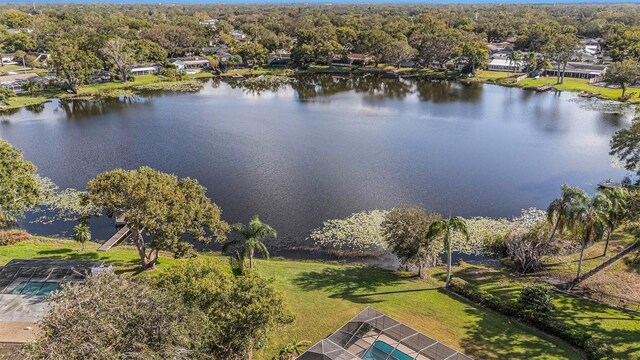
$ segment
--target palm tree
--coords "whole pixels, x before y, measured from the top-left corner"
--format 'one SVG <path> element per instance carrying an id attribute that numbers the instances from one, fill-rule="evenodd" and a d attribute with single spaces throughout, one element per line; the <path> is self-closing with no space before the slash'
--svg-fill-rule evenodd
<path id="1" fill-rule="evenodd" d="M 223 244 L 222 250 L 223 254 L 230 246 L 239 246 L 241 251 L 238 255 L 241 262 L 241 267 L 244 268 L 246 259 L 249 259 L 250 270 L 254 268 L 253 260 L 255 250 L 259 251 L 265 258 L 269 259 L 269 253 L 265 245 L 262 240 L 269 237 L 277 238 L 277 231 L 267 224 L 260 221 L 258 214 L 252 217 L 248 227 L 241 223 L 232 225 L 232 229 L 241 235 L 241 239 L 234 239 Z"/>
<path id="2" fill-rule="evenodd" d="M 608 248 L 611 233 L 617 228 L 626 215 L 627 197 L 628 194 L 625 188 L 620 187 L 612 189 L 605 189 L 601 192 L 608 201 L 609 203 L 608 210 L 606 214 L 606 226 L 607 234 L 605 248 L 602 256 L 606 256 Z"/>
<path id="3" fill-rule="evenodd" d="M 518 51 L 511 51 L 507 56 L 508 61 L 509 59 L 509 64 L 511 65 L 517 65 L 515 66 L 514 66 L 513 71 L 515 73 L 518 67 L 516 66 L 518 65 L 520 60 L 521 60 L 521 57 Z"/>
<path id="4" fill-rule="evenodd" d="M 82 245 L 81 251 L 85 251 L 85 243 L 91 240 L 91 234 L 90 229 L 88 225 L 85 221 L 81 221 L 80 224 L 76 225 L 73 229 L 73 239 L 77 242 Z"/>
<path id="5" fill-rule="evenodd" d="M 451 252 L 451 236 L 453 232 L 460 232 L 465 237 L 468 242 L 469 236 L 465 220 L 460 217 L 455 217 L 453 218 L 445 219 L 434 222 L 429 226 L 427 238 L 432 239 L 441 236 L 443 236 L 444 247 L 447 254 L 447 269 L 446 286 L 450 284 L 452 256 Z"/>
<path id="6" fill-rule="evenodd" d="M 40 85 L 34 81 L 27 81 L 23 86 L 23 90 L 29 92 L 32 96 L 34 92 L 40 90 Z"/>
<path id="7" fill-rule="evenodd" d="M 553 223 L 555 219 L 555 224 L 548 241 L 551 241 L 555 235 L 557 231 L 563 232 L 571 209 L 573 206 L 578 206 L 586 201 L 587 197 L 585 192 L 578 188 L 568 186 L 566 183 L 561 186 L 561 196 L 553 200 L 548 207 L 547 212 L 547 219 L 551 223 Z"/>
<path id="8" fill-rule="evenodd" d="M 607 216 L 610 206 L 609 200 L 603 194 L 598 194 L 583 203 L 582 206 L 575 206 L 571 208 L 568 219 L 571 224 L 581 235 L 581 249 L 576 278 L 576 282 L 579 279 L 583 260 L 584 252 L 589 243 L 601 240 L 607 224 Z"/>
<path id="9" fill-rule="evenodd" d="M 302 354 L 302 349 L 310 345 L 310 341 L 298 341 L 295 335 L 293 339 L 290 343 L 284 345 L 281 349 L 277 358 L 279 360 L 287 360 L 292 359 Z"/>

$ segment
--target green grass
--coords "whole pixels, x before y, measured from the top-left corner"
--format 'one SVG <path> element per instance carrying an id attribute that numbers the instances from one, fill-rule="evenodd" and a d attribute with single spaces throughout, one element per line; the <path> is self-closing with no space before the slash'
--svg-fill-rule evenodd
<path id="1" fill-rule="evenodd" d="M 611 237 L 610 243 L 607 256 L 603 256 L 604 249 L 605 245 L 604 241 L 598 242 L 589 247 L 585 250 L 581 272 L 584 273 L 589 271 L 601 264 L 601 263 L 614 256 L 620 251 L 631 244 L 635 241 L 633 235 L 622 232 L 615 232 Z M 563 281 L 569 281 L 575 278 L 579 260 L 579 252 L 565 256 L 547 256 L 543 258 L 544 267 L 543 274 Z"/>
<path id="2" fill-rule="evenodd" d="M 580 92 L 584 91 L 595 94 L 606 99 L 618 100 L 622 93 L 621 89 L 610 88 L 591 85 L 587 79 L 565 78 L 563 84 L 556 84 L 557 80 L 555 77 L 526 78 L 518 83 L 515 82 L 515 77 L 523 74 L 520 73 L 489 71 L 485 70 L 480 72 L 470 80 L 482 82 L 493 82 L 498 84 L 526 88 L 534 88 L 539 86 L 548 84 L 552 85 L 559 90 L 574 92 Z M 636 88 L 631 88 L 626 92 L 636 92 L 636 95 L 628 102 L 635 103 L 640 103 L 640 89 Z"/>
<path id="3" fill-rule="evenodd" d="M 441 290 L 442 276 L 440 269 L 433 269 L 433 276 L 423 281 L 407 274 L 375 268 L 359 266 L 343 266 L 311 262 L 270 260 L 257 262 L 257 270 L 261 275 L 274 278 L 275 286 L 283 292 L 296 316 L 293 324 L 274 333 L 268 346 L 257 354 L 257 359 L 269 359 L 276 354 L 281 346 L 295 337 L 315 342 L 327 336 L 367 306 L 372 306 L 447 344 L 479 359 L 529 358 L 546 359 L 580 359 L 579 354 L 561 341 L 514 322 L 496 313 L 476 307 Z M 87 252 L 79 252 L 79 245 L 71 241 L 38 238 L 15 245 L 0 247 L 0 265 L 14 258 L 57 258 L 99 260 L 112 263 L 121 273 L 135 273 L 138 259 L 133 247 L 121 246 L 107 252 L 96 252 L 97 244 L 89 244 Z M 175 260 L 167 258 L 161 258 L 160 269 Z M 226 263 L 226 259 L 218 255 L 204 254 L 206 256 Z"/>
<path id="4" fill-rule="evenodd" d="M 479 72 L 471 79 L 478 81 L 498 81 L 496 80 L 512 77 L 516 77 L 523 74 L 519 73 L 507 72 L 493 71 L 485 70 Z"/>
<path id="5" fill-rule="evenodd" d="M 622 310 L 588 301 L 568 295 L 556 294 L 554 302 L 557 308 L 552 312 L 553 316 L 575 327 L 579 328 L 605 340 L 613 348 L 616 358 L 623 359 L 640 359 L 640 318 L 640 314 Z M 505 299 L 518 300 L 524 279 L 516 279 L 505 271 L 471 266 L 467 266 L 458 270 L 456 275 L 488 292 Z"/>
<path id="6" fill-rule="evenodd" d="M 338 265 L 314 262 L 275 260 L 257 260 L 257 273 L 274 279 L 274 286 L 283 293 L 296 317 L 293 324 L 274 332 L 267 347 L 256 354 L 256 359 L 272 359 L 282 345 L 296 336 L 301 340 L 317 341 L 329 335 L 368 305 L 376 308 L 424 333 L 477 359 L 581 359 L 581 355 L 564 342 L 491 311 L 480 308 L 461 300 L 442 289 L 444 274 L 443 268 L 430 269 L 428 278 L 423 280 L 406 273 L 355 265 Z M 564 295 L 556 295 L 554 316 L 604 339 L 613 347 L 617 358 L 632 359 L 640 358 L 640 342 L 637 335 L 640 331 L 640 315 Z M 72 241 L 37 237 L 31 240 L 0 248 L 0 266 L 15 258 L 53 258 L 98 260 L 113 264 L 119 273 L 135 274 L 139 261 L 135 249 L 130 246 L 119 246 L 107 252 L 96 252 L 97 244 L 89 243 L 85 252 L 79 251 L 80 245 Z M 467 265 L 455 268 L 456 275 L 495 295 L 514 300 L 518 298 L 522 283 L 529 278 L 516 278 L 505 271 L 486 267 Z M 227 259 L 217 254 L 206 253 L 199 255 L 227 264 Z M 177 260 L 163 256 L 157 268 L 163 268 Z M 630 239 L 620 238 L 614 240 L 614 244 L 622 244 Z"/>
<path id="7" fill-rule="evenodd" d="M 590 85 L 587 79 L 564 78 L 564 84 L 556 84 L 556 77 L 542 77 L 537 79 L 529 78 L 525 79 L 518 84 L 518 86 L 525 87 L 536 87 L 541 85 L 552 84 L 556 89 L 565 91 L 578 92 L 584 91 L 596 94 L 604 98 L 616 100 L 620 98 L 622 91 L 621 89 L 608 88 L 599 86 Z M 628 90 L 628 92 L 636 92 L 636 95 L 629 101 L 635 103 L 640 101 L 640 89 L 634 88 Z"/>

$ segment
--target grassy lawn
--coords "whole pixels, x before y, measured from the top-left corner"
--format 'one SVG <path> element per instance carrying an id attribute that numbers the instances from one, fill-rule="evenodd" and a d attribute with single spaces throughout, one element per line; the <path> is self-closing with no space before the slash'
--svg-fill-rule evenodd
<path id="1" fill-rule="evenodd" d="M 622 89 L 609 88 L 598 86 L 590 85 L 586 79 L 565 78 L 563 84 L 556 84 L 556 77 L 542 77 L 537 79 L 529 78 L 523 80 L 517 85 L 523 87 L 535 87 L 547 84 L 552 84 L 559 90 L 575 92 L 585 91 L 596 94 L 608 99 L 618 99 L 622 93 Z M 628 90 L 628 92 L 636 92 L 636 95 L 629 101 L 635 103 L 640 101 L 640 89 L 634 88 Z"/>
<path id="2" fill-rule="evenodd" d="M 598 242 L 587 248 L 585 251 L 581 273 L 589 271 L 615 255 L 633 242 L 634 240 L 633 236 L 629 234 L 621 232 L 617 232 L 612 235 L 608 251 L 606 256 L 602 256 L 604 251 L 605 242 Z M 579 253 L 575 253 L 567 256 L 548 256 L 543 258 L 544 268 L 541 274 L 547 276 L 563 281 L 569 281 L 575 278 L 577 271 L 579 257 Z"/>
<path id="3" fill-rule="evenodd" d="M 640 318 L 640 314 L 622 310 L 598 304 L 568 295 L 556 294 L 555 304 L 557 308 L 553 313 L 555 317 L 604 339 L 613 347 L 617 359 L 640 359 Z M 516 300 L 519 296 L 523 281 L 528 279 L 517 279 L 502 270 L 471 266 L 466 266 L 462 269 L 458 268 L 457 275 L 469 282 L 488 292 L 506 299 Z"/>
<path id="4" fill-rule="evenodd" d="M 249 68 L 243 68 L 233 69 L 229 70 L 221 75 L 223 77 L 228 77 L 236 75 L 248 76 L 271 75 L 277 75 L 286 76 L 291 75 L 295 72 L 290 69 L 279 67 L 262 67 L 257 69 Z"/>
<path id="5" fill-rule="evenodd" d="M 516 77 L 523 74 L 519 73 L 507 72 L 494 71 L 484 70 L 479 72 L 471 79 L 478 81 L 495 81 L 501 79 L 512 77 Z"/>
<path id="6" fill-rule="evenodd" d="M 257 262 L 257 271 L 264 276 L 274 278 L 275 286 L 283 292 L 296 316 L 294 324 L 278 331 L 274 334 L 267 348 L 257 353 L 257 359 L 269 359 L 276 354 L 280 347 L 295 335 L 299 338 L 315 342 L 327 336 L 367 306 L 372 306 L 453 347 L 461 350 L 478 359 L 520 358 L 555 359 L 581 359 L 579 355 L 565 343 L 509 320 L 498 314 L 471 305 L 441 290 L 441 269 L 433 269 L 433 277 L 424 281 L 409 275 L 381 269 L 359 266 L 343 266 L 309 262 L 271 260 Z M 16 245 L 0 247 L 0 265 L 14 258 L 57 258 L 99 260 L 112 263 L 121 273 L 135 273 L 137 255 L 132 247 L 121 246 L 107 252 L 96 252 L 97 244 L 89 244 L 87 252 L 79 252 L 79 245 L 70 241 L 37 238 Z M 175 260 L 162 257 L 159 268 L 166 266 Z M 227 262 L 225 258 L 211 254 L 203 254 L 219 261 Z"/>
<path id="7" fill-rule="evenodd" d="M 621 89 L 610 88 L 598 86 L 590 85 L 587 79 L 565 78 L 563 84 L 556 84 L 556 77 L 527 78 L 518 83 L 515 83 L 515 77 L 523 74 L 518 73 L 491 71 L 486 70 L 480 72 L 470 80 L 482 82 L 494 82 L 499 84 L 527 88 L 534 88 L 543 85 L 552 84 L 556 89 L 565 91 L 578 92 L 584 91 L 596 94 L 604 98 L 609 99 L 618 100 L 622 93 Z M 632 103 L 640 103 L 640 89 L 636 88 L 630 88 L 627 92 L 636 92 L 636 95 L 629 101 Z"/>

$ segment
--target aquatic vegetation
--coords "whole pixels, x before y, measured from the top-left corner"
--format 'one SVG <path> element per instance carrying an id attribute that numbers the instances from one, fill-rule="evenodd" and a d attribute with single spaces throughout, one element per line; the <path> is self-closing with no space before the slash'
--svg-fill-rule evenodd
<path id="1" fill-rule="evenodd" d="M 373 211 L 355 213 L 344 219 L 333 219 L 324 222 L 322 227 L 313 230 L 307 239 L 312 241 L 316 246 L 324 251 L 341 256 L 380 256 L 386 252 L 387 248 L 381 229 L 381 224 L 385 219 L 388 211 L 380 210 L 371 210 Z"/>
<path id="2" fill-rule="evenodd" d="M 191 92 L 196 92 L 200 90 L 204 87 L 204 82 L 193 79 L 188 80 L 178 81 L 166 81 L 134 86 L 133 89 L 141 91 L 168 91 Z"/>
<path id="3" fill-rule="evenodd" d="M 307 238 L 319 249 L 328 253 L 345 256 L 379 257 L 388 252 L 382 233 L 381 225 L 388 214 L 388 210 L 373 210 L 366 212 L 355 213 L 344 219 L 334 219 L 325 221 L 321 227 L 313 230 Z M 457 233 L 451 237 L 451 246 L 453 251 L 476 255 L 491 255 L 500 247 L 503 239 L 515 229 L 529 229 L 542 220 L 546 219 L 546 213 L 542 210 L 534 208 L 523 209 L 520 215 L 510 219 L 506 218 L 473 217 L 466 220 L 470 241 L 466 241 L 463 236 Z"/>

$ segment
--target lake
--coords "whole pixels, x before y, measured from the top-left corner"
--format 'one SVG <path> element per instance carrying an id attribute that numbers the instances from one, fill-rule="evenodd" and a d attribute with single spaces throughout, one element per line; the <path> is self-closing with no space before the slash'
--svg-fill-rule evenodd
<path id="1" fill-rule="evenodd" d="M 229 222 L 247 222 L 254 213 L 278 230 L 280 239 L 270 245 L 279 254 L 302 257 L 318 255 L 286 252 L 287 248 L 303 243 L 309 232 L 327 219 L 347 217 L 350 213 L 414 203 L 448 215 L 510 217 L 529 207 L 545 208 L 558 193 L 563 182 L 594 192 L 596 183 L 606 178 L 620 179 L 627 172 L 615 166 L 608 153 L 610 136 L 617 130 L 630 124 L 634 110 L 594 99 L 582 99 L 568 93 L 542 93 L 490 85 L 366 78 L 317 77 L 301 78 L 292 85 L 248 89 L 237 83 L 209 81 L 199 93 L 150 93 L 137 101 L 55 102 L 1 116 L 0 137 L 23 149 L 26 158 L 36 164 L 40 174 L 50 178 L 61 187 L 82 189 L 90 178 L 101 172 L 119 167 L 130 169 L 145 165 L 167 172 L 198 179 L 207 188 L 210 196 L 223 210 L 223 218 Z M 73 224 L 38 225 L 23 223 L 32 233 L 66 235 Z M 93 236 L 104 240 L 115 232 L 111 220 L 92 221 Z"/>

